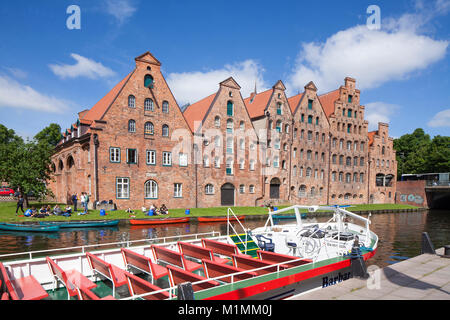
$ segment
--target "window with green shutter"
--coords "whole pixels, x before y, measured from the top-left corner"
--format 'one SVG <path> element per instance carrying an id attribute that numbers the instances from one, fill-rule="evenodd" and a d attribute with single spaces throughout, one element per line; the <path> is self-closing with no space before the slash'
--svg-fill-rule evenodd
<path id="1" fill-rule="evenodd" d="M 153 88 L 153 77 L 150 75 L 146 75 L 144 78 L 144 86 L 148 88 Z"/>
<path id="2" fill-rule="evenodd" d="M 233 116 L 233 103 L 230 101 L 228 101 L 227 104 L 227 116 Z"/>
<path id="3" fill-rule="evenodd" d="M 348 95 L 348 103 L 351 103 L 352 101 L 352 95 Z"/>
<path id="4" fill-rule="evenodd" d="M 347 116 L 351 118 L 352 116 L 352 110 L 350 109 L 348 109 Z"/>
<path id="5" fill-rule="evenodd" d="M 308 102 L 308 109 L 312 109 L 313 101 L 314 100 L 309 99 Z"/>

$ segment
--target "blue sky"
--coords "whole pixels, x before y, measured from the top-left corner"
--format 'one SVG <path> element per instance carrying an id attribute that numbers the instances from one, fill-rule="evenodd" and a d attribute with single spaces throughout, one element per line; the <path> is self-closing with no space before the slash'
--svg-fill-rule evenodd
<path id="1" fill-rule="evenodd" d="M 142 0 L 52 1 L 15 0 L 0 2 L 0 122 L 25 137 L 31 137 L 53 121 L 64 128 L 76 121 L 78 112 L 91 107 L 134 67 L 134 58 L 149 50 L 162 62 L 162 70 L 179 104 L 192 103 L 214 92 L 219 82 L 232 75 L 241 86 L 245 98 L 257 83 L 258 90 L 269 88 L 281 78 L 291 95 L 303 90 L 303 86 L 311 80 L 315 82 L 321 94 L 340 87 L 345 76 L 353 76 L 361 90 L 361 104 L 366 105 L 366 116 L 373 131 L 378 121 L 389 122 L 391 136 L 398 137 L 421 126 L 430 135 L 450 135 L 450 60 L 449 56 L 450 24 L 450 0 L 418 1 L 233 1 L 146 1 Z M 70 15 L 65 12 L 70 5 L 78 5 L 81 10 L 81 30 L 68 30 L 66 22 Z M 370 15 L 366 11 L 369 5 L 379 5 L 381 17 L 381 30 L 369 30 L 365 22 Z"/>

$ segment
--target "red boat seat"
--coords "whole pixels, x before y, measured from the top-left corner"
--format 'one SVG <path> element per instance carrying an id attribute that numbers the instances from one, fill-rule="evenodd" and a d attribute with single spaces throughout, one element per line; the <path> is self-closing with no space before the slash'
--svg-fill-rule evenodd
<path id="1" fill-rule="evenodd" d="M 191 282 L 193 287 L 193 291 L 197 291 L 201 290 L 206 289 L 220 285 L 220 283 L 216 281 L 212 280 L 207 281 L 197 284 L 194 283 L 205 280 L 209 280 L 207 278 L 195 274 L 191 272 L 186 271 L 180 268 L 172 266 L 168 266 L 169 274 L 169 279 L 171 287 L 187 282 Z"/>
<path id="2" fill-rule="evenodd" d="M 73 296 L 78 296 L 78 292 L 77 292 L 76 288 L 85 288 L 89 290 L 96 287 L 96 284 L 91 281 L 85 276 L 75 269 L 70 270 L 66 271 L 62 270 L 50 257 L 46 257 L 47 262 L 51 273 L 52 273 L 54 280 L 54 290 L 58 281 L 62 282 L 66 288 L 68 293 L 68 299 Z"/>
<path id="3" fill-rule="evenodd" d="M 0 274 L 2 279 L 5 283 L 7 297 L 12 300 L 40 300 L 48 297 L 48 294 L 36 279 L 32 275 L 16 279 L 10 279 L 9 275 L 4 265 L 0 261 Z"/>
<path id="4" fill-rule="evenodd" d="M 90 290 L 86 288 L 77 288 L 77 291 L 79 300 L 118 300 L 113 297 L 114 296 L 109 295 L 105 297 L 101 298 L 99 297 L 94 293 Z"/>
<path id="5" fill-rule="evenodd" d="M 257 250 L 258 257 L 262 260 L 263 260 L 276 264 L 288 261 L 300 259 L 299 257 L 298 257 L 287 255 L 271 252 L 261 250 Z M 313 262 L 312 261 L 311 259 L 302 259 L 300 260 L 283 264 L 284 267 L 289 268 L 302 265 L 309 263 Z"/>
<path id="6" fill-rule="evenodd" d="M 125 271 L 118 267 L 105 261 L 94 255 L 88 252 L 86 254 L 90 266 L 95 275 L 99 274 L 105 277 L 112 282 L 113 286 L 113 296 L 115 296 L 115 288 L 127 284 L 127 280 L 125 276 Z"/>
<path id="7" fill-rule="evenodd" d="M 233 255 L 232 257 L 233 259 L 233 263 L 234 267 L 246 270 L 250 270 L 264 267 L 273 265 L 274 264 L 268 261 L 256 259 L 242 255 Z M 254 271 L 255 272 L 259 275 L 261 275 L 269 273 L 276 272 L 278 267 L 274 266 L 272 267 Z M 288 267 L 283 266 L 279 266 L 279 270 L 283 270 L 287 268 Z"/>
<path id="8" fill-rule="evenodd" d="M 152 284 L 156 280 L 164 276 L 168 275 L 168 270 L 164 267 L 153 262 L 152 262 L 151 258 L 145 256 L 137 253 L 129 249 L 121 248 L 122 255 L 126 266 L 132 266 L 150 275 L 152 279 Z"/>
<path id="9" fill-rule="evenodd" d="M 217 262 L 205 259 L 202 259 L 203 266 L 204 268 L 204 272 L 207 278 L 213 278 L 234 273 L 246 271 L 242 269 L 227 265 L 218 263 Z M 249 272 L 244 273 L 232 276 L 234 281 L 238 281 L 250 278 L 257 276 L 257 273 L 249 271 Z M 231 275 L 230 277 L 225 277 L 217 280 L 231 283 Z"/>
<path id="10" fill-rule="evenodd" d="M 204 259 L 211 260 L 215 261 L 219 263 L 226 263 L 230 260 L 228 259 L 219 257 L 214 255 L 213 250 L 189 243 L 179 241 L 178 244 L 180 252 L 184 255 L 187 256 L 199 259 L 200 260 Z"/>
<path id="11" fill-rule="evenodd" d="M 186 259 L 183 254 L 157 245 L 152 245 L 151 248 L 154 255 L 155 260 L 157 261 L 161 260 L 171 265 L 177 266 L 189 272 L 197 270 L 203 267 L 202 265 L 192 261 Z"/>
<path id="12" fill-rule="evenodd" d="M 132 296 L 137 295 L 146 294 L 144 293 L 149 293 L 161 290 L 162 289 L 155 285 L 128 272 L 124 273 L 126 275 L 129 291 Z M 141 297 L 146 300 L 164 300 L 170 297 L 169 293 L 165 291 L 158 293 Z"/>
<path id="13" fill-rule="evenodd" d="M 225 243 L 209 239 L 201 239 L 203 247 L 210 249 L 215 253 L 223 255 L 230 257 L 235 254 L 240 254 L 240 253 L 236 245 L 230 244 Z"/>

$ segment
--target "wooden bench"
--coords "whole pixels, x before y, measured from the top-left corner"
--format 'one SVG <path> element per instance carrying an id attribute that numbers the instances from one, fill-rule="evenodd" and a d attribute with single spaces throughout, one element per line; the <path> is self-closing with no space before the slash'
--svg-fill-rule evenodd
<path id="1" fill-rule="evenodd" d="M 131 266 L 137 269 L 150 275 L 153 285 L 156 280 L 167 275 L 168 275 L 168 269 L 153 262 L 152 262 L 151 258 L 145 256 L 137 253 L 129 249 L 121 248 L 122 255 L 127 269 Z"/>
<path id="2" fill-rule="evenodd" d="M 205 274 L 207 278 L 213 278 L 231 274 L 233 273 L 242 272 L 246 270 L 223 264 L 217 262 L 205 259 L 202 259 L 203 266 Z M 238 281 L 243 280 L 257 276 L 257 273 L 249 271 L 245 273 L 239 274 L 233 276 L 234 281 Z M 217 280 L 224 282 L 231 283 L 231 276 L 229 277 L 224 277 Z"/>
<path id="3" fill-rule="evenodd" d="M 125 271 L 118 267 L 105 261 L 94 255 L 88 252 L 86 255 L 88 259 L 89 264 L 94 274 L 97 279 L 97 274 L 99 274 L 111 281 L 113 285 L 113 295 L 115 298 L 115 293 L 116 287 L 120 287 L 123 285 L 127 284 L 127 280 L 125 276 Z"/>
<path id="4" fill-rule="evenodd" d="M 193 291 L 197 291 L 206 289 L 220 285 L 220 283 L 216 281 L 212 280 L 207 281 L 199 284 L 193 284 L 196 282 L 207 280 L 207 278 L 197 275 L 191 272 L 186 271 L 180 268 L 172 266 L 168 266 L 169 274 L 169 279 L 171 287 L 187 282 L 191 282 L 193 285 Z"/>
<path id="5" fill-rule="evenodd" d="M 255 272 L 259 275 L 261 275 L 269 273 L 276 272 L 278 267 L 272 265 L 274 264 L 268 261 L 262 260 L 261 260 L 250 257 L 249 257 L 242 255 L 232 255 L 233 263 L 234 267 L 246 270 L 250 270 L 264 267 L 268 266 L 274 266 L 268 268 L 263 269 L 254 271 Z M 280 265 L 279 270 L 283 270 L 287 268 L 286 266 L 281 266 Z"/>
<path id="6" fill-rule="evenodd" d="M 177 266 L 189 272 L 191 272 L 202 268 L 202 265 L 192 261 L 186 259 L 183 254 L 157 245 L 152 245 L 151 248 L 154 255 L 155 261 L 162 261 L 171 265 Z"/>
<path id="7" fill-rule="evenodd" d="M 131 296 L 154 292 L 162 289 L 155 285 L 128 272 L 126 272 L 125 275 L 127 279 L 128 286 Z M 149 300 L 164 300 L 170 297 L 169 293 L 163 290 L 162 292 L 154 294 L 143 296 L 142 299 Z"/>
<path id="8" fill-rule="evenodd" d="M 313 262 L 312 261 L 311 259 L 302 259 L 300 260 L 287 263 L 283 263 L 284 262 L 294 260 L 301 259 L 298 257 L 287 255 L 271 252 L 259 250 L 257 251 L 258 257 L 262 260 L 263 260 L 276 264 L 282 263 L 284 268 L 289 268 L 302 265 L 309 263 Z"/>
<path id="9" fill-rule="evenodd" d="M 77 292 L 79 300 L 118 300 L 113 297 L 114 296 L 109 295 L 105 297 L 101 298 L 99 297 L 94 293 L 90 290 L 86 288 L 77 288 Z"/>
<path id="10" fill-rule="evenodd" d="M 190 244 L 192 243 L 180 242 L 180 241 L 177 243 L 179 247 L 179 251 L 185 256 L 192 257 L 200 260 L 205 259 L 215 261 L 219 263 L 226 263 L 230 260 L 229 259 L 221 258 L 217 256 L 215 256 L 212 250 L 201 246 Z"/>
<path id="11" fill-rule="evenodd" d="M 210 249 L 215 253 L 227 256 L 231 258 L 233 256 L 231 255 L 236 255 L 240 254 L 240 252 L 237 247 L 236 245 L 230 244 L 225 243 L 209 239 L 201 239 L 203 248 L 204 247 Z"/>
<path id="12" fill-rule="evenodd" d="M 32 275 L 16 279 L 11 279 L 4 265 L 0 261 L 0 271 L 1 279 L 4 283 L 6 290 L 7 295 L 3 298 L 7 298 L 11 300 L 41 300 L 49 296 L 48 294 L 36 279 Z"/>
<path id="13" fill-rule="evenodd" d="M 85 276 L 75 269 L 70 270 L 66 271 L 62 270 L 51 258 L 47 256 L 46 260 L 53 278 L 53 289 L 54 291 L 57 287 L 59 281 L 66 287 L 68 295 L 68 301 L 71 298 L 69 297 L 78 296 L 77 288 L 85 288 L 89 290 L 96 287 L 96 284 L 91 281 Z"/>

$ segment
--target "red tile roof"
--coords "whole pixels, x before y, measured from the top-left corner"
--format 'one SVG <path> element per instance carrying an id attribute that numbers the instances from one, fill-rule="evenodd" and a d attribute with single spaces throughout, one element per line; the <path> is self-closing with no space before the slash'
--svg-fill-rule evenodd
<path id="1" fill-rule="evenodd" d="M 255 117 L 263 116 L 273 91 L 273 89 L 272 88 L 260 93 L 258 93 L 255 95 L 253 94 L 249 97 L 243 100 L 247 108 L 250 118 L 257 118 Z M 252 99 L 253 97 L 253 101 L 249 101 Z"/>
<path id="2" fill-rule="evenodd" d="M 217 92 L 195 103 L 188 106 L 183 113 L 184 116 L 192 132 L 194 132 L 194 125 L 195 121 L 203 121 L 217 93 Z"/>
<path id="3" fill-rule="evenodd" d="M 104 115 L 110 106 L 114 101 L 121 90 L 134 71 L 129 74 L 121 81 L 110 91 L 99 101 L 89 110 L 87 112 L 83 111 L 79 113 L 81 123 L 85 123 L 82 121 L 89 121 L 100 120 Z"/>
<path id="4" fill-rule="evenodd" d="M 300 101 L 304 94 L 305 93 L 300 93 L 296 95 L 289 98 L 288 97 L 288 102 L 292 112 L 292 114 L 294 114 L 297 107 Z"/>
<path id="5" fill-rule="evenodd" d="M 374 136 L 378 134 L 378 131 L 370 131 L 372 132 L 368 132 L 369 142 L 369 146 L 371 146 L 373 144 L 374 140 Z"/>
<path id="6" fill-rule="evenodd" d="M 327 118 L 329 118 L 331 114 L 333 114 L 335 110 L 335 104 L 334 102 L 339 99 L 340 95 L 340 90 L 338 89 L 319 96 L 319 99 L 321 103 Z"/>

